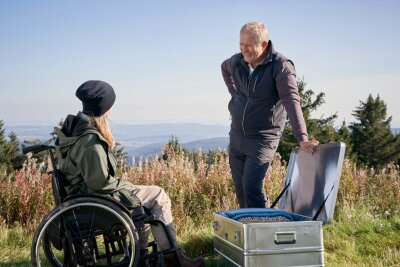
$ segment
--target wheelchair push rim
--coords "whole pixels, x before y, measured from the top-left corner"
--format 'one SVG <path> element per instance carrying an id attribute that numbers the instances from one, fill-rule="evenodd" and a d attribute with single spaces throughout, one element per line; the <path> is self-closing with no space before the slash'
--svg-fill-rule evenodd
<path id="1" fill-rule="evenodd" d="M 37 230 L 32 245 L 32 265 L 37 266 L 129 266 L 133 266 L 137 263 L 139 255 L 139 248 L 137 235 L 133 224 L 128 215 L 123 212 L 120 208 L 107 201 L 100 199 L 83 198 L 70 200 L 57 207 L 44 217 Z"/>

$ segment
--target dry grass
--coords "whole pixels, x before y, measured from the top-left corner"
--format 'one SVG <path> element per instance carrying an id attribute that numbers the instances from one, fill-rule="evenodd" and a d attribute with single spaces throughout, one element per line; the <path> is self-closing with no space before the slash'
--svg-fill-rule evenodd
<path id="1" fill-rule="evenodd" d="M 200 151 L 192 155 L 188 155 L 182 151 L 167 147 L 163 149 L 168 159 L 154 158 L 138 162 L 124 171 L 121 176 L 135 184 L 158 185 L 164 188 L 171 198 L 173 205 L 173 212 L 178 231 L 182 233 L 188 231 L 194 226 L 209 224 L 212 212 L 237 208 L 237 204 L 226 151 L 220 151 L 213 153 L 211 158 Z M 39 163 L 30 157 L 24 164 L 23 168 L 12 175 L 0 174 L 0 223 L 9 226 L 17 223 L 33 230 L 43 215 L 53 207 L 50 178 L 43 170 L 47 170 L 48 163 Z M 390 163 L 380 172 L 370 169 L 363 168 L 359 169 L 348 160 L 344 161 L 337 201 L 337 210 L 343 207 L 354 208 L 360 204 L 372 214 L 390 214 L 399 210 L 400 196 L 400 183 L 399 166 Z M 267 175 L 265 185 L 265 190 L 271 199 L 275 198 L 282 188 L 286 171 L 286 165 L 281 163 L 279 154 L 277 154 Z"/>
<path id="2" fill-rule="evenodd" d="M 47 163 L 38 163 L 34 158 L 28 158 L 23 165 L 22 169 L 16 172 L 12 176 L 11 174 L 0 177 L 0 223 L 9 226 L 19 224 L 25 226 L 31 231 L 33 231 L 40 220 L 53 206 L 53 198 L 51 190 L 51 180 L 49 175 L 45 173 Z"/>
<path id="3" fill-rule="evenodd" d="M 344 160 L 334 222 L 324 227 L 325 260 L 328 266 L 393 266 L 400 261 L 399 207 L 400 199 L 400 183 L 399 166 L 390 163 L 380 172 L 365 168 L 358 168 L 348 160 Z M 181 243 L 191 255 L 200 255 L 212 257 L 207 261 L 207 266 L 218 266 L 213 257 L 212 231 L 211 224 L 213 212 L 237 208 L 233 184 L 226 151 L 219 151 L 212 154 L 212 158 L 200 152 L 191 155 L 166 147 L 163 152 L 167 155 L 167 160 L 156 158 L 138 162 L 133 166 L 124 169 L 122 177 L 136 184 L 159 185 L 167 191 L 173 203 L 173 213 Z M 12 262 L 17 266 L 29 262 L 29 246 L 31 235 L 40 219 L 54 206 L 51 191 L 50 176 L 42 172 L 47 169 L 47 163 L 39 163 L 29 158 L 22 169 L 13 174 L 0 174 L 0 232 L 1 262 Z M 265 189 L 271 199 L 275 198 L 282 188 L 287 166 L 281 163 L 277 154 L 266 178 Z M 27 237 L 20 241 L 19 234 Z M 14 251 L 24 252 L 19 254 Z"/>

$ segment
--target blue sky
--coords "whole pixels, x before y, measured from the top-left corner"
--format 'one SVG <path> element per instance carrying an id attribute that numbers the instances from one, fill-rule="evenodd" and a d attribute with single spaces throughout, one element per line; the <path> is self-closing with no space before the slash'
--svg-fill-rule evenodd
<path id="1" fill-rule="evenodd" d="M 228 102 L 230 97 L 220 74 L 220 65 L 222 61 L 239 51 L 239 30 L 245 22 L 257 20 L 266 24 L 276 49 L 294 61 L 299 77 L 304 77 L 308 89 L 326 94 L 324 105 L 312 115 L 316 117 L 331 115 L 336 112 L 339 116 L 338 124 L 344 119 L 348 122 L 353 121 L 352 110 L 371 94 L 375 97 L 378 93 L 388 106 L 388 115 L 393 116 L 392 127 L 400 127 L 400 52 L 400 1 L 290 1 L 110 1 L 93 0 L 81 1 L 10 1 L 0 0 L 0 118 L 6 123 L 56 123 L 68 114 L 77 112 L 82 106 L 74 94 L 77 87 L 86 80 L 97 79 L 109 82 L 116 89 L 117 99 L 111 119 L 119 123 L 190 122 L 229 124 Z"/>

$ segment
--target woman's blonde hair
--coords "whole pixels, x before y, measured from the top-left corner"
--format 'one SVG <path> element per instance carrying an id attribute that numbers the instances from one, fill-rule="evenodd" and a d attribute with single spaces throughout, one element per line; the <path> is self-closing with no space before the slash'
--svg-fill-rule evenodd
<path id="1" fill-rule="evenodd" d="M 254 34 L 256 42 L 261 45 L 263 41 L 268 42 L 268 31 L 267 27 L 263 24 L 259 22 L 250 22 L 248 23 L 247 23 L 241 28 L 240 33 L 242 33 L 246 31 L 248 31 Z"/>
<path id="2" fill-rule="evenodd" d="M 95 127 L 105 139 L 110 149 L 113 149 L 115 146 L 115 140 L 112 133 L 109 125 L 108 120 L 105 115 L 101 115 L 103 116 L 95 117 L 91 117 L 92 121 L 92 122 Z"/>

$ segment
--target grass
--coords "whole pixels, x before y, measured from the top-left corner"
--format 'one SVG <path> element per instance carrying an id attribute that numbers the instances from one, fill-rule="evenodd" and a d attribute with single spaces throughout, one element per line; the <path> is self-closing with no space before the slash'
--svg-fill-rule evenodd
<path id="1" fill-rule="evenodd" d="M 400 217 L 398 214 L 390 215 L 373 215 L 369 213 L 367 208 L 361 206 L 356 209 L 350 209 L 346 207 L 339 209 L 333 221 L 323 227 L 325 254 L 325 266 L 360 266 L 400 266 Z M 32 235 L 20 225 L 11 228 L 0 225 L 0 266 L 30 266 L 30 246 Z M 186 228 L 181 234 L 179 241 L 188 254 L 192 256 L 202 255 L 206 260 L 206 266 L 222 266 L 222 264 L 214 254 L 213 249 L 213 231 L 211 225 L 212 217 L 208 217 L 208 222 L 201 227 Z"/>
<path id="2" fill-rule="evenodd" d="M 30 247 L 32 240 L 32 234 L 26 229 L 19 225 L 10 228 L 3 225 L 0 228 L 0 266 L 30 266 Z"/>
<path id="3" fill-rule="evenodd" d="M 335 220 L 324 227 L 324 236 L 325 256 L 326 266 L 400 266 L 400 218 L 397 213 L 393 216 L 388 215 L 384 216 L 379 214 L 375 215 L 371 215 L 365 207 L 360 206 L 356 209 L 349 209 L 345 207 L 341 210 Z"/>
<path id="4" fill-rule="evenodd" d="M 348 160 L 344 160 L 334 220 L 323 227 L 326 266 L 400 266 L 400 184 L 400 167 L 391 163 L 380 171 L 356 166 Z M 213 231 L 211 225 L 214 211 L 234 209 L 237 205 L 226 151 L 220 151 L 214 154 L 212 158 L 199 153 L 188 155 L 179 150 L 165 148 L 166 160 L 158 158 L 137 162 L 134 166 L 126 167 L 120 176 L 136 184 L 162 186 L 169 195 L 173 204 L 172 210 L 180 243 L 190 256 L 202 255 L 206 260 L 207 266 L 222 266 L 213 252 Z M 31 158 L 26 161 L 23 168 L 12 174 L 0 173 L 0 266 L 30 266 L 30 245 L 33 233 L 40 219 L 54 205 L 51 195 L 50 177 L 46 173 L 48 166 L 44 163 L 40 163 Z M 281 190 L 286 171 L 286 164 L 281 164 L 278 153 L 266 177 L 265 190 L 273 200 Z"/>

